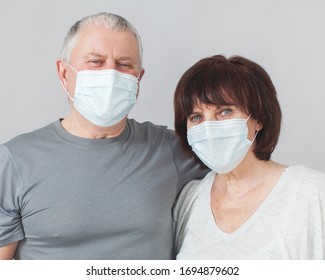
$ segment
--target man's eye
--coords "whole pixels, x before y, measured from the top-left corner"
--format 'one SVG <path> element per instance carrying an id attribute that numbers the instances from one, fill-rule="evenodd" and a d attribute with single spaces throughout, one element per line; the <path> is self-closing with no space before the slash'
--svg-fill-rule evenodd
<path id="1" fill-rule="evenodd" d="M 125 63 L 118 63 L 118 66 L 124 68 L 130 68 L 131 66 L 129 64 Z"/>
<path id="2" fill-rule="evenodd" d="M 99 60 L 92 60 L 90 62 L 93 64 L 97 64 L 95 65 L 100 64 L 103 62 Z"/>

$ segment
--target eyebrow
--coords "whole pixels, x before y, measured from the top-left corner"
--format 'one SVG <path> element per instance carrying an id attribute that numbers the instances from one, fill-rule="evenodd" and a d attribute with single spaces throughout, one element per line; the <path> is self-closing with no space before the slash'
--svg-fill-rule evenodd
<path id="1" fill-rule="evenodd" d="M 131 57 L 127 56 L 120 56 L 122 57 L 117 57 L 116 61 L 117 60 L 128 60 L 133 61 L 133 59 Z"/>
<path id="2" fill-rule="evenodd" d="M 235 107 L 237 106 L 233 103 L 230 103 L 226 104 L 215 106 L 219 109 L 222 107 L 231 107 L 235 106 Z"/>
<path id="3" fill-rule="evenodd" d="M 218 110 L 223 107 L 235 107 L 237 106 L 233 103 L 229 103 L 231 104 L 217 105 L 210 105 L 213 106 Z M 193 109 L 191 114 L 190 112 L 190 115 L 200 113 L 202 112 L 202 109 L 198 108 L 196 108 L 195 110 Z"/>
<path id="4" fill-rule="evenodd" d="M 195 109 L 197 110 L 193 110 L 188 116 L 195 115 L 193 114 L 198 114 L 202 113 L 202 110 Z"/>
<path id="5" fill-rule="evenodd" d="M 97 53 L 94 52 L 92 53 L 87 54 L 83 57 L 86 59 L 92 58 L 95 57 L 100 58 L 104 58 L 106 59 L 107 57 L 108 56 Z M 129 61 L 134 62 L 134 61 L 131 57 L 127 56 L 121 56 L 114 59 L 117 61 Z"/>
<path id="6" fill-rule="evenodd" d="M 107 56 L 103 55 L 102 55 L 98 53 L 96 53 L 92 52 L 94 53 L 90 53 L 86 55 L 85 54 L 85 58 L 94 57 L 96 57 L 103 58 Z"/>

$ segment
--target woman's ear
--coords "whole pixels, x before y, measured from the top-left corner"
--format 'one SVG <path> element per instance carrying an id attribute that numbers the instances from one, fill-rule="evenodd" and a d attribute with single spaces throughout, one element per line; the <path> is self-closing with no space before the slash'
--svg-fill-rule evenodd
<path id="1" fill-rule="evenodd" d="M 262 130 L 264 126 L 263 125 L 261 122 L 257 121 L 255 130 L 258 131 Z"/>

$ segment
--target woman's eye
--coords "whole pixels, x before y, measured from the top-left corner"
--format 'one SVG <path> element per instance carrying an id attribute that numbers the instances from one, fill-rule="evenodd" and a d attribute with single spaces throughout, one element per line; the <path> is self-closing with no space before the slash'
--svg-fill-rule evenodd
<path id="1" fill-rule="evenodd" d="M 232 110 L 230 109 L 225 109 L 221 111 L 220 114 L 220 115 L 225 116 L 226 116 L 232 113 Z"/>
<path id="2" fill-rule="evenodd" d="M 193 122 L 197 122 L 201 120 L 201 116 L 197 115 L 193 116 L 189 119 Z"/>

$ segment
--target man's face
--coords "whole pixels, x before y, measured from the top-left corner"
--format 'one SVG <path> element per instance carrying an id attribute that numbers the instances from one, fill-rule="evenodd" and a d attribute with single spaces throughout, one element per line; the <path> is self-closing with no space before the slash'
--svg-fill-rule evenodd
<path id="1" fill-rule="evenodd" d="M 78 71 L 85 70 L 95 70 L 114 69 L 118 71 L 136 76 L 142 76 L 143 72 L 140 65 L 139 47 L 138 42 L 134 34 L 126 31 L 111 31 L 104 27 L 88 26 L 81 29 L 76 42 L 75 46 L 72 50 L 69 63 Z M 68 91 L 73 97 L 75 88 L 76 73 L 69 67 L 67 68 Z"/>

